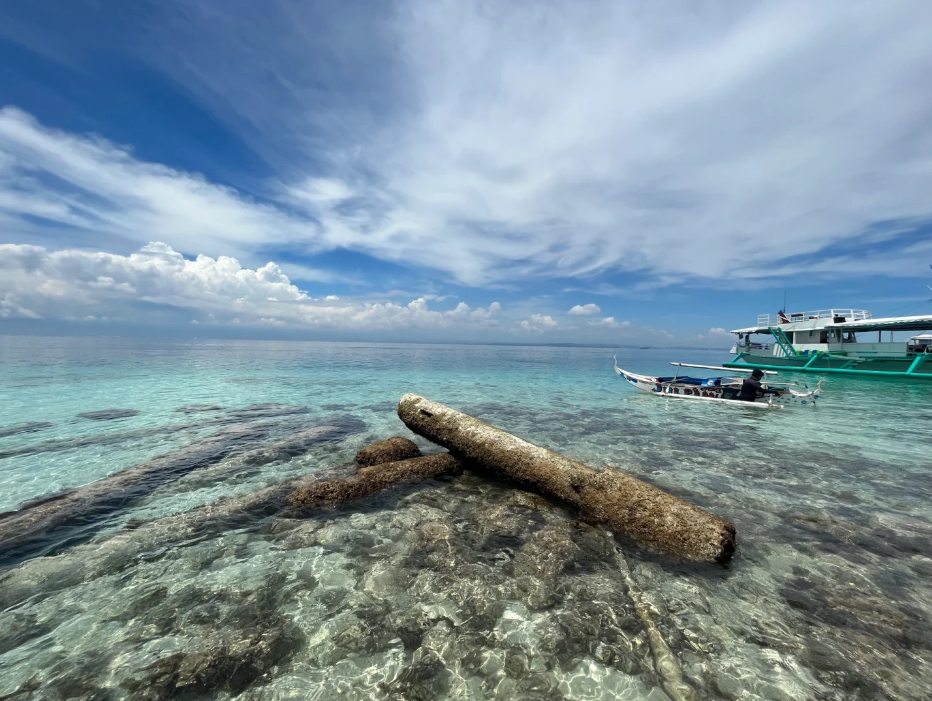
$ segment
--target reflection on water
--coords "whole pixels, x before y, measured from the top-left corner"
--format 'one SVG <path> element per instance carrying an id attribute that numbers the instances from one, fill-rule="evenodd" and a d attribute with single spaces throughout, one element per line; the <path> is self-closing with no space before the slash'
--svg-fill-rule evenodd
<path id="1" fill-rule="evenodd" d="M 58 557 L 33 559 L 0 578 L 0 693 L 20 698 L 253 698 L 764 699 L 925 699 L 932 679 L 932 506 L 932 384 L 827 378 L 823 404 L 812 411 L 756 412 L 697 406 L 637 394 L 614 376 L 609 349 L 218 342 L 167 343 L 104 339 L 0 339 L 4 396 L 0 418 L 0 510 L 69 486 L 73 488 L 193 443 L 229 425 L 263 424 L 271 442 L 340 416 L 356 422 L 350 434 L 259 466 L 236 453 L 157 485 L 100 525 L 94 541 Z M 740 550 L 728 569 L 679 564 L 637 550 L 542 499 L 469 475 L 384 494 L 362 504 L 295 519 L 284 513 L 225 520 L 191 531 L 179 528 L 174 515 L 230 495 L 247 495 L 271 483 L 348 463 L 365 442 L 404 432 L 392 409 L 408 390 L 438 399 L 593 465 L 617 465 L 735 522 Z M 668 360 L 719 363 L 724 356 L 704 351 L 621 351 L 618 363 L 637 372 L 664 372 Z M 686 686 L 672 685 L 651 642 L 651 628 L 660 633 Z M 111 420 L 87 421 L 77 415 L 116 408 L 140 411 Z"/>

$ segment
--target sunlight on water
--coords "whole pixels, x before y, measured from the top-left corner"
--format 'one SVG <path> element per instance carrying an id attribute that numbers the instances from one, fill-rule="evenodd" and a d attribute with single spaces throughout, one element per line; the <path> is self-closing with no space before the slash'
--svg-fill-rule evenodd
<path id="1" fill-rule="evenodd" d="M 821 406 L 770 412 L 659 399 L 637 392 L 614 374 L 610 349 L 249 342 L 190 342 L 0 337 L 0 511 L 171 454 L 172 463 L 86 523 L 72 541 L 36 545 L 61 557 L 11 560 L 0 582 L 0 692 L 17 698 L 478 699 L 680 699 L 658 669 L 649 634 L 620 572 L 626 565 L 695 699 L 926 699 L 932 676 L 932 384 L 827 378 Z M 637 550 L 543 499 L 469 475 L 394 492 L 310 518 L 223 515 L 183 527 L 167 516 L 305 474 L 348 464 L 367 442 L 406 432 L 393 411 L 403 393 L 421 393 L 595 466 L 619 466 L 736 523 L 740 549 L 729 568 L 683 565 Z M 634 372 L 668 374 L 670 360 L 715 364 L 728 358 L 714 351 L 620 350 L 617 362 Z M 285 457 L 262 457 L 263 446 L 322 425 L 333 431 Z"/>

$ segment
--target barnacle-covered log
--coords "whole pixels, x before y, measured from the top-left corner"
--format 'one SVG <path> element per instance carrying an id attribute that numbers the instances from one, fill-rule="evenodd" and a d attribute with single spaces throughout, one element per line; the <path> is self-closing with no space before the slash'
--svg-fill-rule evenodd
<path id="1" fill-rule="evenodd" d="M 406 394 L 398 403 L 398 416 L 412 431 L 448 449 L 457 458 L 503 476 L 537 492 L 560 499 L 578 507 L 585 519 L 606 524 L 616 532 L 629 536 L 644 546 L 689 560 L 727 562 L 736 548 L 735 529 L 731 523 L 615 468 L 598 471 L 564 456 L 533 444 L 457 410 L 414 394 Z"/>
<path id="2" fill-rule="evenodd" d="M 420 457 L 421 452 L 416 443 L 407 438 L 396 436 L 367 446 L 359 451 L 355 457 L 356 464 L 363 467 Z"/>
<path id="3" fill-rule="evenodd" d="M 443 453 L 358 468 L 353 476 L 323 481 L 305 486 L 292 493 L 288 500 L 291 505 L 300 509 L 304 509 L 356 500 L 402 483 L 414 482 L 441 476 L 458 474 L 462 469 L 461 463 L 448 453 Z"/>

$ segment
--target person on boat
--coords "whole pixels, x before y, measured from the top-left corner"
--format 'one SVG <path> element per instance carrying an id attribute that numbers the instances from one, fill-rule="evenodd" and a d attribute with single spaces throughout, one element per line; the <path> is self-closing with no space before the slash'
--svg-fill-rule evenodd
<path id="1" fill-rule="evenodd" d="M 763 376 L 763 371 L 755 367 L 749 378 L 744 379 L 741 389 L 736 398 L 737 400 L 742 401 L 754 402 L 759 395 L 773 394 L 779 396 L 783 394 L 783 390 L 764 388 L 761 383 L 761 379 Z"/>

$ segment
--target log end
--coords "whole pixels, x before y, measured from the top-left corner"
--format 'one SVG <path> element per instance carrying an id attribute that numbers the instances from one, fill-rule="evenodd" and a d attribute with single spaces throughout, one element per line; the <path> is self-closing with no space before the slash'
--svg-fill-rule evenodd
<path id="1" fill-rule="evenodd" d="M 359 451 L 355 457 L 355 463 L 361 467 L 365 467 L 414 458 L 422 456 L 418 446 L 410 439 L 396 436 L 367 446 Z"/>

